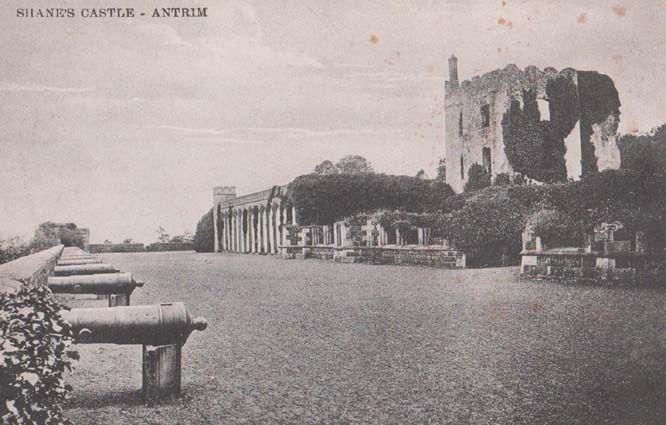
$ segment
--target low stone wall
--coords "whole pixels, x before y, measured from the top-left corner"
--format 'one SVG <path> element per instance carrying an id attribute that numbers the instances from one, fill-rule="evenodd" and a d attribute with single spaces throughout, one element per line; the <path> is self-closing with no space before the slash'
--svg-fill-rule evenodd
<path id="1" fill-rule="evenodd" d="M 86 247 L 89 253 L 108 253 L 131 252 L 144 252 L 145 248 L 143 243 L 123 243 L 119 244 L 90 244 Z"/>
<path id="2" fill-rule="evenodd" d="M 614 250 L 609 252 L 587 251 L 583 249 L 569 248 L 562 248 L 539 251 L 522 251 L 521 274 L 523 278 L 549 279 L 565 282 L 611 285 L 666 285 L 666 254 L 650 254 L 631 252 L 619 252 Z"/>
<path id="3" fill-rule="evenodd" d="M 392 246 L 370 247 L 344 247 L 317 245 L 306 247 L 282 247 L 283 258 L 315 258 L 333 260 L 337 262 L 350 263 L 389 264 L 394 265 L 420 265 L 450 269 L 460 269 L 466 267 L 466 259 L 464 254 L 458 251 L 442 247 L 430 246 Z"/>
<path id="4" fill-rule="evenodd" d="M 166 243 L 152 243 L 146 247 L 146 251 L 151 252 L 176 251 L 193 251 L 194 247 L 192 243 L 180 242 L 170 242 Z"/>
<path id="5" fill-rule="evenodd" d="M 15 293 L 24 285 L 36 286 L 46 284 L 47 277 L 53 270 L 61 254 L 64 247 L 62 244 L 39 252 L 19 258 L 6 264 L 0 265 L 0 292 L 9 293 Z"/>

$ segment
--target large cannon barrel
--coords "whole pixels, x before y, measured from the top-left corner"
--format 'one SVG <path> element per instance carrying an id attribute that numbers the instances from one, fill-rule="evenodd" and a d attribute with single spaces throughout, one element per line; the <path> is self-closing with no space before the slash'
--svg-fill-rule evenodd
<path id="1" fill-rule="evenodd" d="M 102 295 L 117 294 L 131 294 L 136 287 L 142 287 L 144 283 L 140 281 L 135 280 L 130 273 L 110 273 L 106 274 L 76 275 L 55 277 L 55 276 L 48 277 L 47 284 L 53 293 L 86 294 L 98 294 Z"/>
<path id="2" fill-rule="evenodd" d="M 182 302 L 150 305 L 104 308 L 88 308 L 65 310 L 61 312 L 64 319 L 71 324 L 77 343 L 102 343 L 155 345 L 184 344 L 190 333 L 194 330 L 204 330 L 208 326 L 204 317 L 191 318 Z"/>
<path id="3" fill-rule="evenodd" d="M 102 261 L 98 259 L 92 258 L 70 259 L 63 259 L 61 258 L 58 262 L 57 264 L 62 266 L 69 265 L 95 264 L 99 264 L 103 262 Z"/>
<path id="4" fill-rule="evenodd" d="M 113 273 L 120 272 L 112 266 L 107 264 L 84 264 L 82 265 L 74 265 L 54 266 L 54 272 L 55 276 L 85 275 L 88 274 Z"/>

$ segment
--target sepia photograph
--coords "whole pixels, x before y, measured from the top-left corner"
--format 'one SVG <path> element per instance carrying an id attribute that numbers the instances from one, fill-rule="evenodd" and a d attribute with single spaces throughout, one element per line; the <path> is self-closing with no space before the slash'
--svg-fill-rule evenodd
<path id="1" fill-rule="evenodd" d="M 169 2 L 165 0 L 5 0 L 0 5 L 0 421 L 5 425 L 59 424 L 254 424 L 657 425 L 666 423 L 666 86 L 666 0 L 221 0 Z"/>

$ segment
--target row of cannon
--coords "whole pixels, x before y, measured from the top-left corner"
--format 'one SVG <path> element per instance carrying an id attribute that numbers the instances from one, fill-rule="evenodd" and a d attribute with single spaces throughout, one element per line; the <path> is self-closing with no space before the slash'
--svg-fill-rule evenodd
<path id="1" fill-rule="evenodd" d="M 130 306 L 130 296 L 137 287 L 143 287 L 144 282 L 135 279 L 131 273 L 124 273 L 109 264 L 105 264 L 93 256 L 80 249 L 68 247 L 64 249 L 54 269 L 53 276 L 48 276 L 47 283 L 53 293 L 68 294 L 91 294 L 109 298 L 109 308 L 78 308 L 62 311 L 63 318 L 71 324 L 76 343 L 143 344 L 143 368 L 142 393 L 145 400 L 151 402 L 168 395 L 179 394 L 181 385 L 181 348 L 193 330 L 205 330 L 208 324 L 204 318 L 193 318 L 181 302 L 148 305 Z"/>

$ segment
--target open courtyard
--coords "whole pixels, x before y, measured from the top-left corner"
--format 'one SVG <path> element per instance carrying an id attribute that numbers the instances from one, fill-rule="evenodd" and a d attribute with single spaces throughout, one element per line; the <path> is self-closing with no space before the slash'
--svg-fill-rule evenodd
<path id="1" fill-rule="evenodd" d="M 123 424 L 309 423 L 594 424 L 659 424 L 666 415 L 666 371 L 662 365 L 666 350 L 666 291 L 653 289 L 585 287 L 519 281 L 517 268 L 457 270 L 336 263 L 316 260 L 288 261 L 266 256 L 175 253 L 100 254 L 101 259 L 148 282 L 132 295 L 132 305 L 182 300 L 191 314 L 208 318 L 208 330 L 193 333 L 183 349 L 183 397 L 148 408 L 141 403 L 141 346 L 77 345 L 82 358 L 66 377 L 75 389 L 65 414 L 76 423 Z M 106 306 L 106 300 L 60 295 L 59 300 L 71 306 Z"/>

